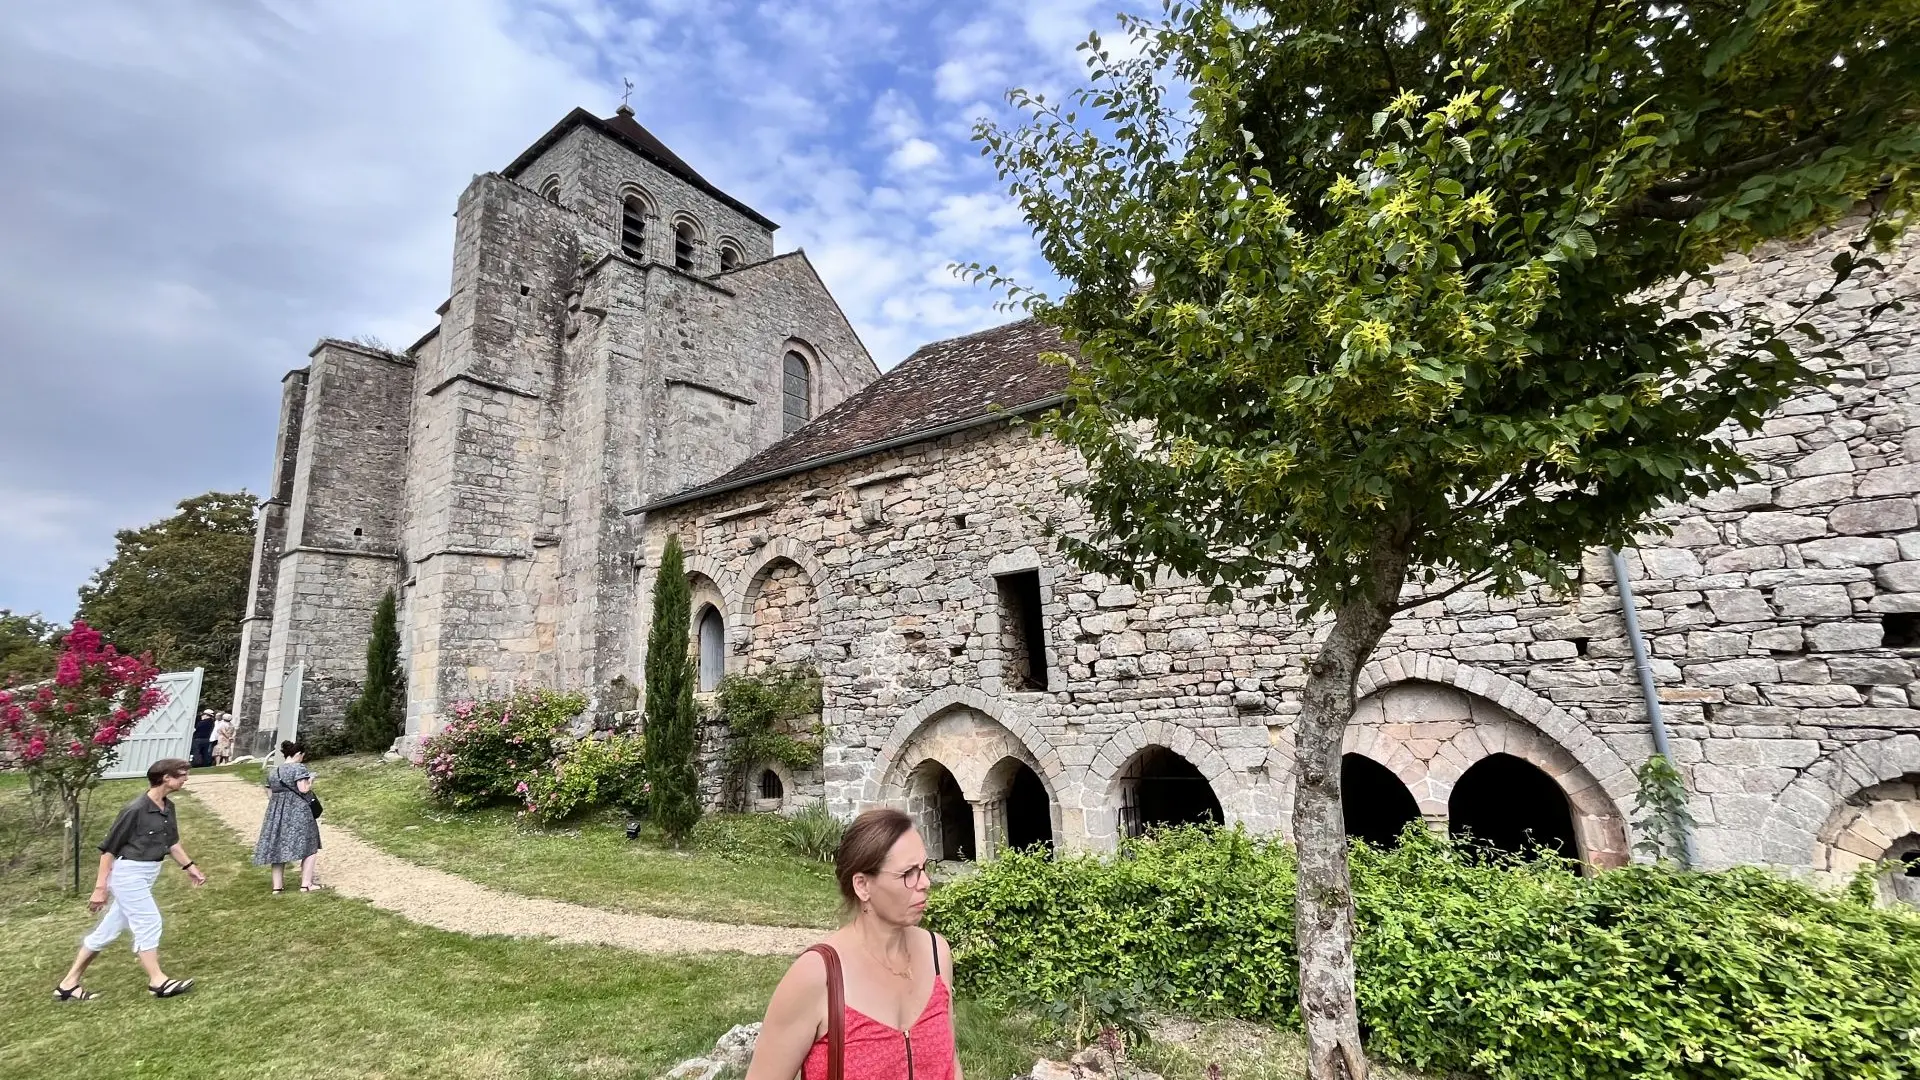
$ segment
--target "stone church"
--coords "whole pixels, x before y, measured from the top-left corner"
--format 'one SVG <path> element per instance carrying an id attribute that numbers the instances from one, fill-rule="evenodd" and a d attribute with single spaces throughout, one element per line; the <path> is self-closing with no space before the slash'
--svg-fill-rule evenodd
<path id="1" fill-rule="evenodd" d="M 766 809 L 822 798 L 838 814 L 885 802 L 913 812 L 938 857 L 980 859 L 1009 844 L 1097 850 L 1157 822 L 1211 819 L 1285 832 L 1291 804 L 1292 728 L 1314 629 L 1256 603 L 1208 604 L 1206 588 L 1168 580 L 1144 592 L 1071 567 L 1041 534 L 1043 521 L 1071 529 L 1082 510 L 1061 492 L 1083 463 L 1019 421 L 1061 401 L 1062 372 L 1039 359 L 1060 340 L 1030 321 L 926 345 L 883 376 L 802 252 L 773 254 L 773 223 L 703 178 L 622 109 L 610 119 L 575 110 L 502 170 L 477 176 L 457 201 L 451 290 L 434 329 L 402 353 L 326 339 L 285 379 L 273 481 L 260 524 L 235 710 L 258 736 L 336 723 L 358 687 L 373 610 L 390 587 L 399 598 L 409 684 L 409 738 L 434 731 L 454 701 L 528 684 L 588 691 L 599 714 L 632 710 L 659 553 L 672 534 L 688 548 L 693 648 L 705 694 L 725 675 L 805 662 L 822 672 L 827 746 L 817 773 L 756 769 L 752 793 Z M 1632 858 L 1635 770 L 1651 753 L 1656 711 L 1688 783 L 1701 864 L 1757 863 L 1828 876 L 1883 859 L 1910 860 L 1884 887 L 1920 896 L 1920 347 L 1912 315 L 1885 314 L 1822 388 L 1797 398 L 1741 444 L 1763 478 L 1664 513 L 1672 532 L 1624 553 L 1625 583 L 1604 551 L 1589 554 L 1576 596 L 1458 594 L 1402 615 L 1363 674 L 1344 770 L 1350 832 L 1385 839 L 1413 820 L 1503 846 L 1541 842 L 1600 867 Z M 1822 290 L 1845 231 L 1732 260 L 1697 304 L 1797 301 Z M 1827 332 L 1847 338 L 1886 300 L 1914 292 L 1920 268 L 1908 246 L 1823 308 Z M 1629 593 L 1648 644 L 1648 702 L 1621 614 Z"/>

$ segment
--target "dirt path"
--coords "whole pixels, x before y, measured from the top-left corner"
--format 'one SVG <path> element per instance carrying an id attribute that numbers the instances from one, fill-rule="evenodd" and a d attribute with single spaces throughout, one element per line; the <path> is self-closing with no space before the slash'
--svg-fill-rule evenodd
<path id="1" fill-rule="evenodd" d="M 344 896 L 360 898 L 419 923 L 467 934 L 547 938 L 561 942 L 615 946 L 649 953 L 732 952 L 796 955 L 820 938 L 821 930 L 712 923 L 607 911 L 570 903 L 511 894 L 388 855 L 339 827 L 322 821 L 322 881 Z M 235 776 L 195 775 L 183 794 L 197 798 L 251 848 L 267 804 L 264 788 Z M 298 886 L 297 874 L 289 874 L 289 890 Z"/>

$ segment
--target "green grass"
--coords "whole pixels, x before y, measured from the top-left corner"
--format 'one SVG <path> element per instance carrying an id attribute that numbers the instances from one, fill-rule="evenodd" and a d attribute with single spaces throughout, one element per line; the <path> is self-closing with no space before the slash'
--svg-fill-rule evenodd
<path id="1" fill-rule="evenodd" d="M 672 851 L 649 829 L 635 842 L 624 838 L 625 818 L 609 812 L 558 829 L 546 830 L 521 825 L 509 808 L 460 813 L 435 807 L 427 799 L 424 773 L 408 765 L 366 757 L 327 758 L 314 764 L 327 821 L 350 828 L 359 838 L 401 858 L 431 866 L 507 891 L 575 902 L 611 910 L 723 922 L 832 928 L 839 896 L 829 867 L 793 856 L 784 849 L 781 820 L 768 815 L 713 814 L 701 822 L 685 851 Z M 234 771 L 258 779 L 258 766 L 242 765 Z"/>
<path id="2" fill-rule="evenodd" d="M 212 880 L 196 891 L 175 871 L 164 872 L 156 892 L 168 924 L 160 951 L 170 974 L 199 980 L 194 992 L 178 999 L 152 1000 L 124 939 L 96 961 L 87 983 L 108 996 L 93 1003 L 56 1005 L 49 994 L 94 918 L 57 884 L 58 833 L 39 835 L 0 875 L 0 1000 L 0 1075 L 12 1080 L 83 1076 L 91 1080 L 196 1078 L 390 1078 L 653 1077 L 708 1048 L 730 1025 L 757 1020 L 789 957 L 651 957 L 620 950 L 463 935 L 426 928 L 338 895 L 270 897 L 265 870 L 249 866 L 239 841 L 189 798 L 179 802 L 185 844 Z M 963 1066 L 973 1077 L 1005 1077 L 1033 1057 L 1019 1025 L 963 1002 L 961 1021 Z M 95 797 L 96 825 L 106 826 L 99 807 L 118 806 L 143 786 L 134 782 L 106 785 Z M 21 821 L 19 785 L 0 782 L 0 833 Z"/>

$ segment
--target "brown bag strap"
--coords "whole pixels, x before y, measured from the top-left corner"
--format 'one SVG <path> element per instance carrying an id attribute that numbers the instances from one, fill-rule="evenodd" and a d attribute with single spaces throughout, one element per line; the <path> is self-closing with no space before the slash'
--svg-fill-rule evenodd
<path id="1" fill-rule="evenodd" d="M 807 951 L 820 953 L 825 963 L 827 975 L 828 1009 L 828 1057 L 827 1080 L 843 1080 L 845 1029 L 844 985 L 840 960 L 832 946 L 820 942 Z"/>

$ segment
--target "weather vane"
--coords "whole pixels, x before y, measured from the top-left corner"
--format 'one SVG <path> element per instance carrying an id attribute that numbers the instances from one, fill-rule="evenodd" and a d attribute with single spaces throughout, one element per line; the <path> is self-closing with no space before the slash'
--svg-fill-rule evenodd
<path id="1" fill-rule="evenodd" d="M 634 85 L 630 78 L 623 77 L 623 81 L 625 88 L 622 99 L 622 108 L 626 108 L 630 109 L 629 99 L 634 87 Z"/>

